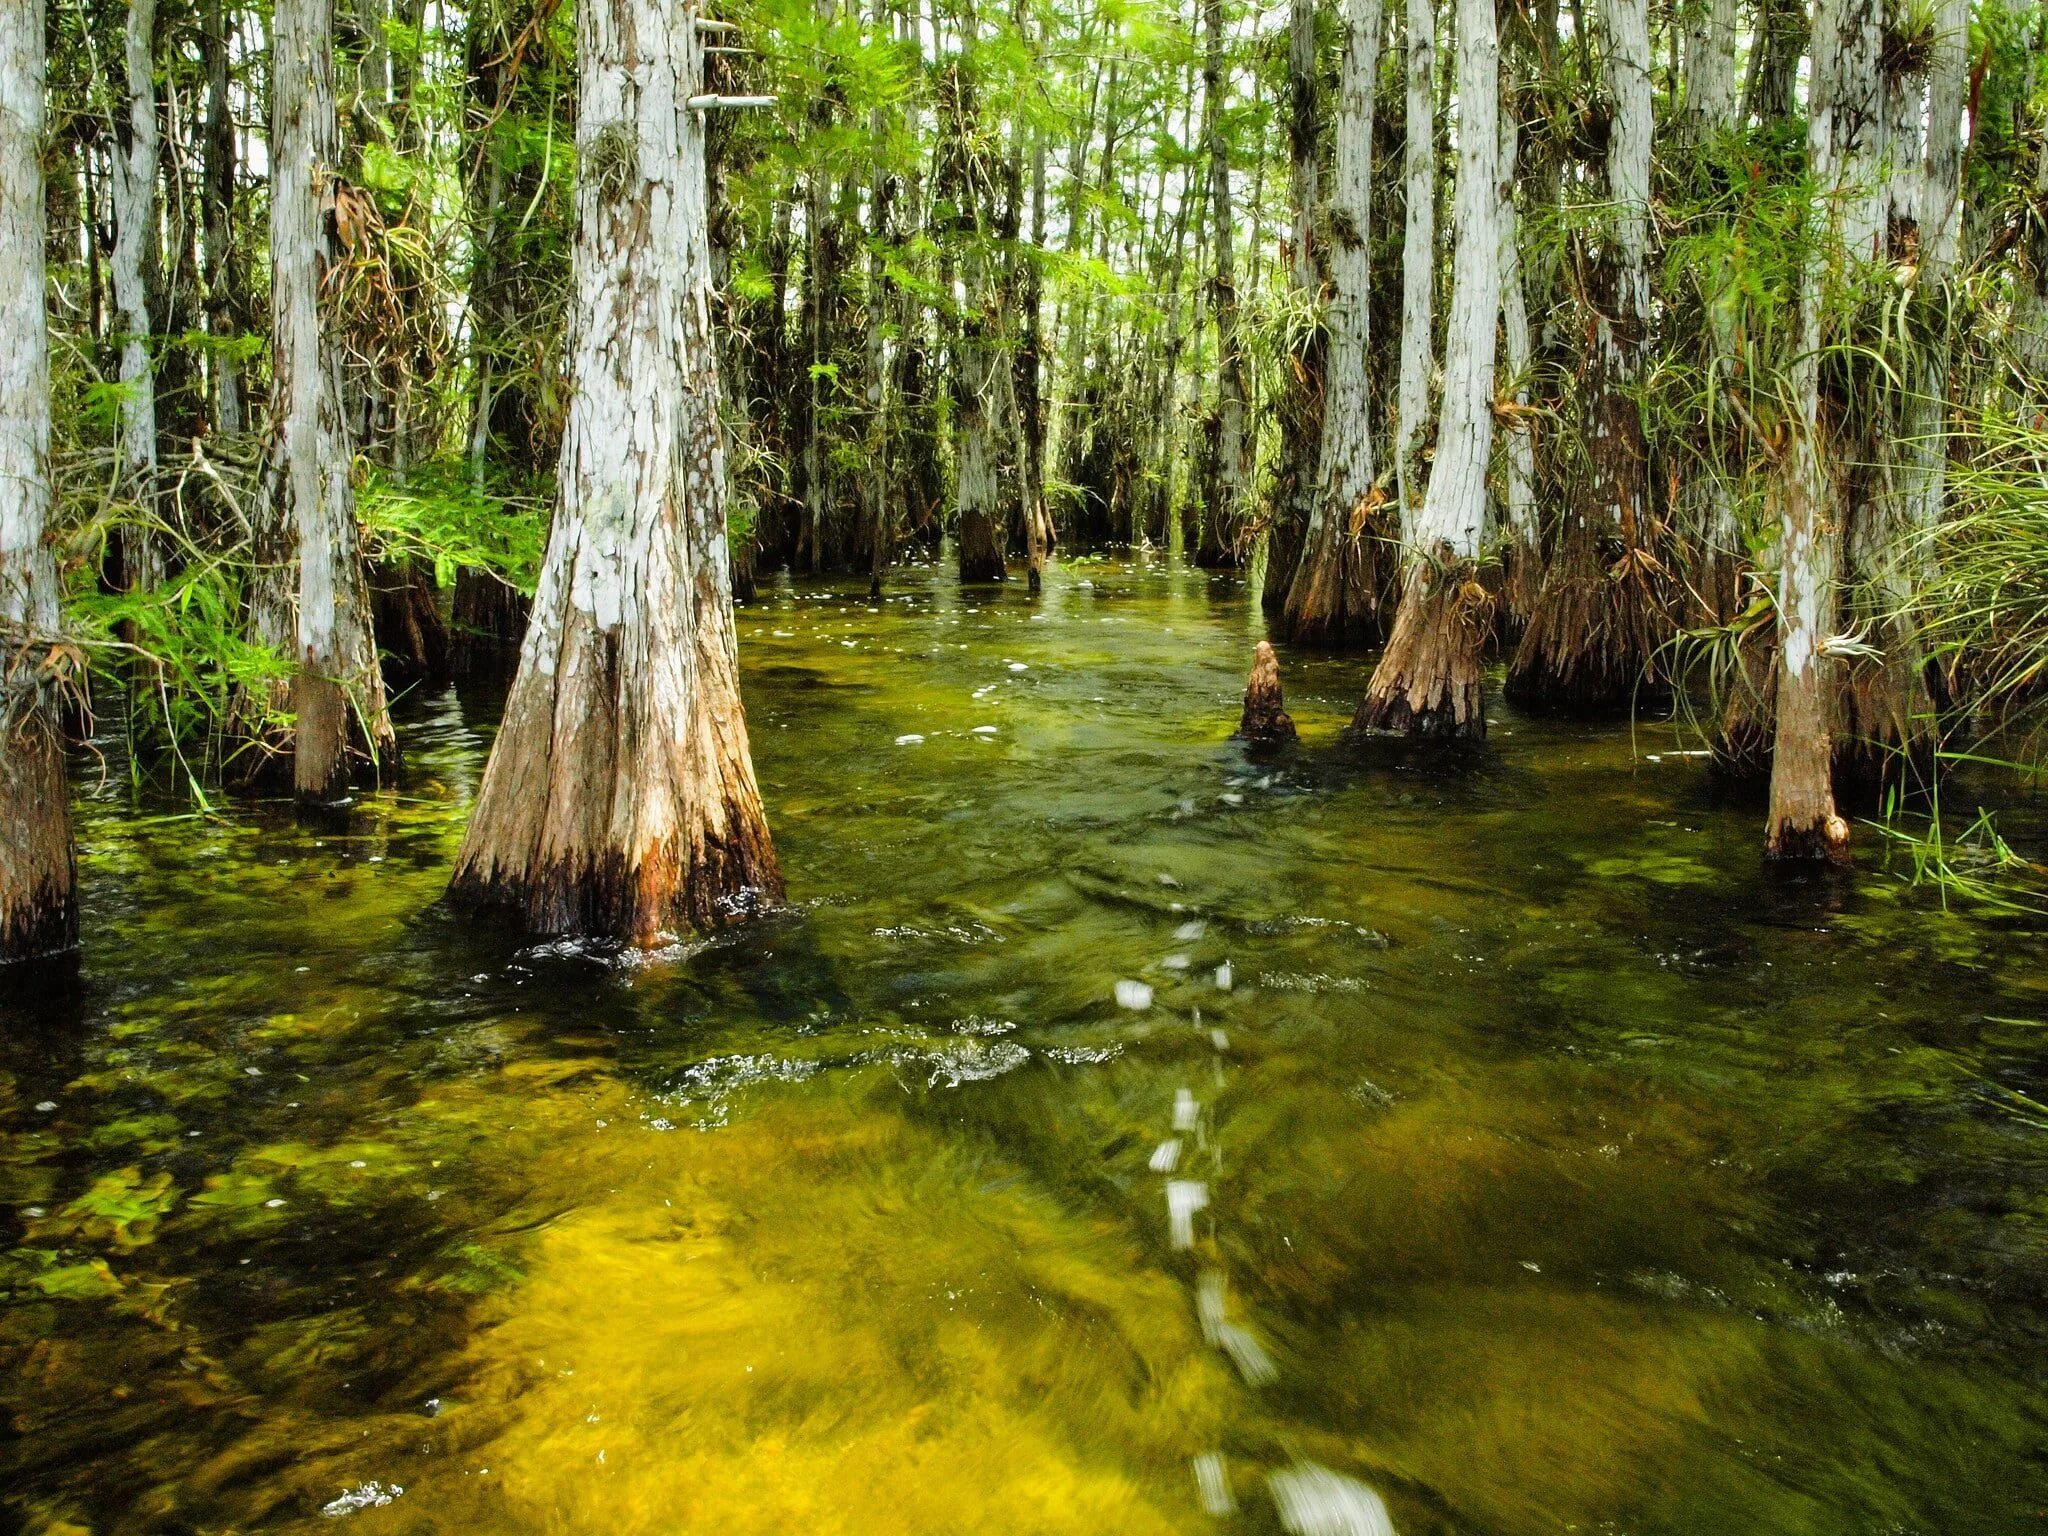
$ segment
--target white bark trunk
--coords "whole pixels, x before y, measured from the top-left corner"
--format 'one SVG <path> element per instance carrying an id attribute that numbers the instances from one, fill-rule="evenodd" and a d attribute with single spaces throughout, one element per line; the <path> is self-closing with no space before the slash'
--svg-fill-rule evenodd
<path id="1" fill-rule="evenodd" d="M 1960 244 L 1964 110 L 1968 86 L 1969 0 L 1944 0 L 1937 15 L 1937 32 L 1929 67 L 1927 120 L 1917 210 L 1920 251 L 1919 285 L 1938 304 L 1942 288 L 1953 275 Z M 1938 327 L 1919 357 L 1902 438 L 1908 460 L 1905 477 L 1905 513 L 1909 535 L 1924 560 L 1932 557 L 1925 541 L 1940 520 L 1946 492 L 1948 394 L 1950 351 L 1946 327 Z"/>
<path id="2" fill-rule="evenodd" d="M 1832 787 L 1831 710 L 1836 668 L 1823 649 L 1839 612 L 1841 513 L 1837 468 L 1819 408 L 1819 357 L 1823 339 L 1822 312 L 1847 268 L 1880 255 L 1888 191 L 1881 173 L 1882 82 L 1878 66 L 1880 30 L 1875 0 L 1819 0 L 1813 22 L 1813 70 L 1808 129 L 1808 168 L 1818 191 L 1817 228 L 1801 281 L 1798 339 L 1789 375 L 1794 412 L 1777 488 L 1782 524 L 1777 602 L 1778 670 L 1767 851 L 1777 857 L 1843 857 L 1849 830 L 1836 811 Z"/>
<path id="3" fill-rule="evenodd" d="M 1685 90 L 1683 125 L 1686 137 L 1694 144 L 1734 124 L 1736 107 L 1737 0 L 1693 0 L 1694 10 L 1686 26 L 1684 48 Z"/>
<path id="4" fill-rule="evenodd" d="M 1429 482 L 1409 545 L 1411 555 L 1476 559 L 1485 522 L 1486 478 L 1492 435 L 1497 320 L 1501 304 L 1501 199 L 1499 183 L 1498 47 L 1492 0 L 1458 0 L 1458 166 L 1454 196 L 1455 241 L 1452 306 L 1446 337 L 1443 388 L 1435 451 Z"/>
<path id="5" fill-rule="evenodd" d="M 1369 527 L 1376 476 L 1367 364 L 1370 310 L 1370 222 L 1373 125 L 1382 18 L 1381 0 L 1346 0 L 1329 215 L 1330 241 L 1324 414 L 1316 484 L 1300 560 L 1287 598 L 1286 629 L 1297 638 L 1321 636 L 1372 618 L 1375 601 Z"/>
<path id="6" fill-rule="evenodd" d="M 1436 173 L 1434 129 L 1435 0 L 1408 0 L 1404 66 L 1406 89 L 1405 203 L 1403 257 L 1402 333 L 1394 431 L 1394 451 L 1402 537 L 1408 540 L 1423 493 L 1422 459 L 1433 363 L 1433 291 L 1435 268 L 1434 187 Z"/>
<path id="7" fill-rule="evenodd" d="M 279 540 L 295 559 L 297 579 L 292 633 L 295 788 L 308 801 L 332 800 L 347 784 L 350 740 L 359 739 L 380 759 L 396 751 L 373 644 L 352 485 L 352 450 L 343 416 L 339 357 L 326 332 L 319 289 L 330 258 L 334 174 L 340 158 L 332 79 L 332 0 L 279 0 L 273 15 L 270 231 L 272 268 L 273 472 Z M 278 618 L 258 610 L 259 638 Z"/>
<path id="8" fill-rule="evenodd" d="M 646 943 L 683 927 L 729 923 L 782 892 L 754 774 L 739 689 L 725 526 L 726 483 L 714 341 L 702 118 L 684 104 L 702 88 L 703 58 L 695 8 L 659 0 L 592 0 L 578 7 L 579 94 L 571 402 L 558 475 L 558 506 L 521 660 L 453 880 L 458 896 L 516 907 L 533 931 L 608 934 Z"/>
<path id="9" fill-rule="evenodd" d="M 1406 550 L 1408 569 L 1393 631 L 1354 722 L 1361 727 L 1467 740 L 1481 739 L 1486 731 L 1478 656 L 1485 635 L 1473 572 L 1486 520 L 1486 476 L 1492 440 L 1497 330 L 1501 307 L 1501 220 L 1498 39 L 1494 0 L 1458 0 L 1458 168 L 1454 193 L 1453 287 L 1434 463 Z"/>
<path id="10" fill-rule="evenodd" d="M 1228 84 L 1224 70 L 1223 0 L 1205 0 L 1206 50 L 1204 72 L 1213 232 L 1219 374 L 1217 464 L 1214 503 L 1206 509 L 1207 522 L 1199 556 L 1214 563 L 1234 560 L 1233 548 L 1249 475 L 1249 446 L 1246 434 L 1246 413 L 1249 390 L 1240 328 L 1234 269 L 1235 229 L 1228 140 L 1222 115 Z"/>
<path id="11" fill-rule="evenodd" d="M 1650 311 L 1648 261 L 1650 177 L 1653 130 L 1648 0 L 1606 0 L 1607 46 L 1604 76 L 1615 110 L 1606 160 L 1617 267 L 1615 314 L 1603 328 L 1603 342 L 1613 349 L 1617 383 L 1630 384 L 1640 373 Z"/>
<path id="12" fill-rule="evenodd" d="M 1524 609 L 1510 616 L 1517 622 L 1527 622 L 1526 605 L 1541 574 L 1541 533 L 1536 502 L 1534 436 L 1531 415 L 1533 349 L 1522 276 L 1514 195 L 1518 154 L 1518 130 L 1512 114 L 1503 112 L 1500 129 L 1500 204 L 1502 327 L 1506 371 L 1515 411 L 1502 431 L 1503 525 L 1507 538 L 1508 592 L 1510 604 Z"/>
<path id="13" fill-rule="evenodd" d="M 233 262 L 236 153 L 229 50 L 232 33 L 225 20 L 223 0 L 208 0 L 204 17 L 203 47 L 208 81 L 208 114 L 203 176 L 205 183 L 203 234 L 209 321 L 216 341 L 227 342 L 237 333 Z M 215 401 L 216 427 L 224 435 L 240 434 L 244 425 L 239 365 L 224 346 L 211 353 L 209 361 Z"/>
<path id="14" fill-rule="evenodd" d="M 44 21 L 42 0 L 9 0 L 0 6 L 0 680 L 0 964 L 58 952 L 75 946 L 77 930 L 73 852 L 65 788 L 62 744 L 51 690 L 38 679 L 38 664 L 59 624 L 57 571 L 44 535 L 52 496 L 49 475 L 50 408 L 47 320 L 45 310 L 45 217 L 41 157 L 44 126 Z"/>
<path id="15" fill-rule="evenodd" d="M 126 143 L 112 157 L 112 199 L 115 229 L 111 265 L 116 326 L 121 336 L 120 365 L 119 448 L 125 492 L 138 506 L 140 519 L 124 549 L 130 585 L 146 591 L 158 584 L 163 572 L 160 542 L 149 528 L 157 459 L 155 385 L 151 353 L 150 278 L 155 268 L 156 218 L 155 200 L 159 157 L 158 119 L 153 74 L 154 0 L 128 0 L 124 55 Z"/>

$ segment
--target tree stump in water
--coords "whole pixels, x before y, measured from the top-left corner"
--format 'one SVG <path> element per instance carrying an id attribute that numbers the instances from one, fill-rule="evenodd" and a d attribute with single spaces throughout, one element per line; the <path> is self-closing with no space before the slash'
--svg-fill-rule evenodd
<path id="1" fill-rule="evenodd" d="M 1277 745 L 1297 739 L 1296 726 L 1285 711 L 1277 657 L 1270 642 L 1259 641 L 1244 697 L 1243 713 L 1236 737 L 1254 744 Z"/>

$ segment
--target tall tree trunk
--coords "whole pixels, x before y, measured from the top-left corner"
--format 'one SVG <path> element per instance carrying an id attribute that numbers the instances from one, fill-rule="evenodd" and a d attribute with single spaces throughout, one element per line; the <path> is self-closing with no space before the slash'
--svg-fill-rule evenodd
<path id="1" fill-rule="evenodd" d="M 242 332 L 239 268 L 235 260 L 235 219 L 237 176 L 237 145 L 231 93 L 230 50 L 233 33 L 227 22 L 224 0 L 205 0 L 202 43 L 207 79 L 207 112 L 203 154 L 205 285 L 208 325 L 215 344 L 210 354 L 214 425 L 221 434 L 232 435 L 244 430 L 244 415 L 239 365 L 228 344 Z"/>
<path id="2" fill-rule="evenodd" d="M 0 881 L 0 964 L 60 953 L 76 946 L 75 857 L 69 817 L 59 710 L 42 665 L 59 625 L 57 571 L 45 534 L 50 505 L 50 385 L 45 288 L 45 221 L 43 175 L 45 40 L 42 0 L 10 0 L 0 7 L 0 643 Z"/>
<path id="3" fill-rule="evenodd" d="M 953 231 L 959 250 L 960 284 L 965 296 L 953 337 L 955 477 L 959 578 L 963 583 L 1005 580 L 1005 535 L 994 433 L 998 412 L 997 385 L 1000 285 L 989 245 L 985 211 L 992 192 L 980 151 L 977 103 L 965 72 L 956 61 L 945 73 L 947 135 L 940 191 L 953 202 Z"/>
<path id="4" fill-rule="evenodd" d="M 1749 68 L 1740 119 L 1766 124 L 1790 116 L 1796 110 L 1795 91 L 1799 67 L 1807 42 L 1806 0 L 1759 0 L 1756 26 L 1751 45 Z"/>
<path id="5" fill-rule="evenodd" d="M 1288 593 L 1301 564 L 1306 538 L 1322 498 L 1317 472 L 1323 442 L 1330 333 L 1324 309 L 1325 261 L 1321 236 L 1320 138 L 1321 92 L 1314 0 L 1289 0 L 1288 131 L 1291 215 L 1289 285 L 1301 314 L 1320 317 L 1303 329 L 1292 350 L 1278 403 L 1282 436 L 1279 481 L 1274 490 L 1274 514 L 1269 526 L 1262 605 L 1269 611 L 1285 611 Z"/>
<path id="6" fill-rule="evenodd" d="M 1648 0 L 1604 0 L 1604 78 L 1614 108 L 1606 155 L 1608 225 L 1594 276 L 1586 398 L 1588 475 L 1575 492 L 1507 681 L 1508 696 L 1526 705 L 1593 712 L 1624 710 L 1659 683 L 1650 671 L 1671 631 L 1663 566 L 1652 548 L 1647 447 L 1636 397 L 1649 345 L 1649 194 L 1653 126 Z"/>
<path id="7" fill-rule="evenodd" d="M 1960 235 L 1962 140 L 1969 57 L 1969 0 L 1945 0 L 1935 15 L 1924 102 L 1902 73 L 1890 72 L 1886 81 L 1890 194 L 1884 215 L 1892 260 L 1915 273 L 1910 302 L 1924 323 L 1907 330 L 1903 388 L 1888 389 L 1866 454 L 1867 493 L 1854 496 L 1848 512 L 1851 626 L 1867 635 L 1878 653 L 1849 661 L 1834 748 L 1837 787 L 1870 792 L 1892 785 L 1923 788 L 1932 782 L 1938 738 L 1939 683 L 1910 618 L 1913 600 L 1934 581 L 1933 540 L 1946 496 L 1951 323 L 1948 284 L 1956 266 Z"/>
<path id="8" fill-rule="evenodd" d="M 1808 125 L 1808 166 L 1816 188 L 1815 229 L 1801 277 L 1798 337 L 1790 370 L 1792 417 L 1775 487 L 1782 520 L 1777 598 L 1776 711 L 1766 849 L 1771 858 L 1847 857 L 1848 826 L 1836 813 L 1832 784 L 1832 731 L 1838 668 L 1824 648 L 1838 621 L 1843 489 L 1833 424 L 1822 409 L 1820 363 L 1823 341 L 1837 339 L 1823 317 L 1853 273 L 1879 255 L 1886 190 L 1878 166 L 1882 87 L 1879 68 L 1881 29 L 1876 0 L 1819 0 L 1813 24 L 1814 66 Z"/>
<path id="9" fill-rule="evenodd" d="M 273 17 L 270 230 L 272 270 L 272 488 L 259 537 L 259 560 L 278 565 L 252 616 L 258 639 L 273 643 L 287 635 L 295 668 L 291 697 L 295 791 L 304 802 L 331 802 L 348 784 L 352 742 L 381 762 L 397 753 L 373 645 L 351 474 L 352 448 L 343 414 L 339 356 L 323 312 L 322 281 L 334 254 L 334 173 L 340 158 L 332 78 L 333 38 L 331 0 L 279 0 Z M 282 589 L 295 570 L 296 593 Z"/>
<path id="10" fill-rule="evenodd" d="M 1502 335 L 1506 373 L 1503 394 L 1509 393 L 1501 435 L 1501 461 L 1504 579 L 1494 633 L 1507 643 L 1515 642 L 1526 632 L 1541 587 L 1543 572 L 1540 523 L 1536 497 L 1536 468 L 1532 397 L 1533 350 L 1521 259 L 1515 198 L 1519 135 L 1515 111 L 1503 111 L 1500 132 Z"/>
<path id="11" fill-rule="evenodd" d="M 1475 567 L 1486 516 L 1486 479 L 1492 436 L 1496 334 L 1501 301 L 1499 159 L 1499 52 L 1494 0 L 1457 0 L 1459 161 L 1454 194 L 1455 241 L 1452 302 L 1436 453 L 1424 501 L 1407 542 L 1407 572 L 1391 636 L 1354 719 L 1354 727 L 1470 741 L 1482 740 L 1485 732 L 1480 663 L 1489 600 L 1476 579 Z"/>
<path id="12" fill-rule="evenodd" d="M 1412 524 L 1423 499 L 1426 479 L 1423 468 L 1433 360 L 1433 292 L 1435 277 L 1435 132 L 1434 128 L 1435 0 L 1408 0 L 1404 59 L 1405 109 L 1403 279 L 1399 377 L 1394 420 L 1394 453 L 1401 537 L 1413 542 Z"/>
<path id="13" fill-rule="evenodd" d="M 831 230 L 832 208 L 831 176 L 815 162 L 807 175 L 805 280 L 803 314 L 808 369 L 803 453 L 804 509 L 800 545 L 808 557 L 808 569 L 815 574 L 827 569 L 827 520 L 834 501 L 832 468 L 826 441 L 826 416 L 833 348 L 832 322 L 838 278 Z M 822 92 L 812 110 L 813 127 L 830 126 L 830 106 Z"/>
<path id="14" fill-rule="evenodd" d="M 1380 0 L 1346 0 L 1333 181 L 1329 210 L 1331 291 L 1328 308 L 1327 386 L 1315 483 L 1302 552 L 1287 595 L 1282 628 L 1293 639 L 1316 641 L 1371 634 L 1378 629 L 1382 553 L 1388 546 L 1376 478 L 1368 366 L 1371 298 L 1370 231 L 1372 150 L 1382 11 Z"/>
<path id="15" fill-rule="evenodd" d="M 1213 290 L 1219 366 L 1215 468 L 1196 557 L 1197 563 L 1211 568 L 1236 564 L 1235 544 L 1250 475 L 1250 444 L 1245 431 L 1249 384 L 1240 326 L 1234 266 L 1235 219 L 1233 214 L 1228 135 L 1224 118 L 1225 95 L 1223 0 L 1204 0 L 1206 43 L 1203 72 L 1213 240 Z"/>
<path id="16" fill-rule="evenodd" d="M 577 213 L 571 407 L 559 465 L 557 510 L 522 657 L 453 877 L 454 896 L 515 909 L 532 932 L 608 935 L 644 944 L 684 927 L 724 925 L 781 896 L 782 885 L 753 770 L 741 702 L 725 526 L 725 469 L 711 304 L 704 138 L 701 120 L 686 104 L 705 78 L 695 8 L 644 0 L 592 0 L 578 7 L 579 80 Z"/>
<path id="17" fill-rule="evenodd" d="M 870 185 L 870 247 L 867 276 L 865 340 L 865 376 L 868 462 L 863 479 L 867 500 L 871 598 L 880 598 L 889 557 L 891 476 L 886 331 L 893 305 L 885 253 L 892 236 L 894 183 L 883 157 L 888 118 L 879 102 L 870 109 L 868 127 L 873 157 Z M 888 37 L 891 24 L 889 0 L 873 0 L 872 23 L 877 40 Z"/>
<path id="18" fill-rule="evenodd" d="M 130 588 L 147 591 L 159 584 L 165 571 L 162 541 L 154 528 L 157 451 L 156 379 L 152 353 L 151 293 L 160 268 L 156 199 L 159 164 L 159 129 L 154 73 L 155 0 L 128 0 L 124 45 L 125 107 L 113 159 L 112 194 L 115 234 L 111 265 L 120 347 L 119 451 L 124 492 L 137 508 L 137 521 L 123 539 L 124 576 Z"/>
<path id="19" fill-rule="evenodd" d="M 1684 98 L 1680 130 L 1685 141 L 1696 144 L 1729 126 L 1735 109 L 1737 30 L 1737 0 L 1693 0 L 1684 24 Z"/>
<path id="20" fill-rule="evenodd" d="M 1020 420 L 1021 485 L 1027 544 L 1028 590 L 1038 593 L 1054 534 L 1044 494 L 1045 420 L 1043 402 L 1042 282 L 1039 261 L 1045 235 L 1046 199 L 1046 146 L 1044 130 L 1032 129 L 1031 220 L 1028 252 L 1022 252 L 1019 288 L 1020 336 L 1016 357 L 1015 388 Z"/>

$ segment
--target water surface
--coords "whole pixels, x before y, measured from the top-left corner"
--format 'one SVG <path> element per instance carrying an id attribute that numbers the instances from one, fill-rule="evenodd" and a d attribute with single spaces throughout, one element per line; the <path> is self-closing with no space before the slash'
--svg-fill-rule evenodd
<path id="1" fill-rule="evenodd" d="M 265 807 L 210 823 L 85 785 L 80 827 L 86 951 L 79 989 L 0 1004 L 0 1519 L 36 1532 L 1023 1532 L 1271 1531 L 1364 1529 L 1375 1496 L 1401 1533 L 2035 1531 L 2048 1516 L 2048 1080 L 2042 925 L 1945 910 L 1865 851 L 1848 878 L 1765 877 L 1755 807 L 1720 804 L 1668 728 L 1534 723 L 1499 705 L 1485 758 L 1460 767 L 1337 741 L 1366 671 L 1358 658 L 1282 658 L 1302 748 L 1258 761 L 1227 739 L 1260 624 L 1240 585 L 1181 570 L 1076 562 L 1051 572 L 1042 600 L 906 572 L 879 605 L 857 588 L 783 584 L 741 616 L 748 719 L 793 908 L 750 930 L 636 959 L 521 941 L 436 906 L 496 718 L 489 693 L 409 700 L 406 777 L 326 827 Z"/>

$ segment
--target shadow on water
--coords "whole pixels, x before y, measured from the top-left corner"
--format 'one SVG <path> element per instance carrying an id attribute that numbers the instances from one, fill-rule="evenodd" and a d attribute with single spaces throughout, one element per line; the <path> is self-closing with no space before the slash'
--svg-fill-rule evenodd
<path id="1" fill-rule="evenodd" d="M 218 823 L 91 798 L 80 807 L 87 941 L 74 989 L 13 1008 L 0 1044 L 0 1510 L 34 1532 L 327 1529 L 330 1516 L 376 1531 L 1161 1531 L 1276 1528 L 1415 1532 L 2025 1530 L 2048 1501 L 2039 1371 L 2048 1308 L 2048 1077 L 2040 925 L 1939 909 L 1863 855 L 1849 875 L 1805 882 L 1761 869 L 1754 813 L 1718 801 L 1670 729 L 1531 721 L 1499 705 L 1484 755 L 1462 763 L 1342 739 L 1368 659 L 1287 654 L 1283 674 L 1303 744 L 1267 759 L 1229 740 L 1257 625 L 1241 581 L 1085 559 L 1054 567 L 1041 597 L 900 572 L 879 604 L 858 583 L 769 583 L 740 619 L 750 731 L 794 905 L 765 924 L 649 954 L 528 940 L 438 904 L 502 694 L 484 688 L 407 701 L 405 775 L 322 826 L 264 806 Z"/>

